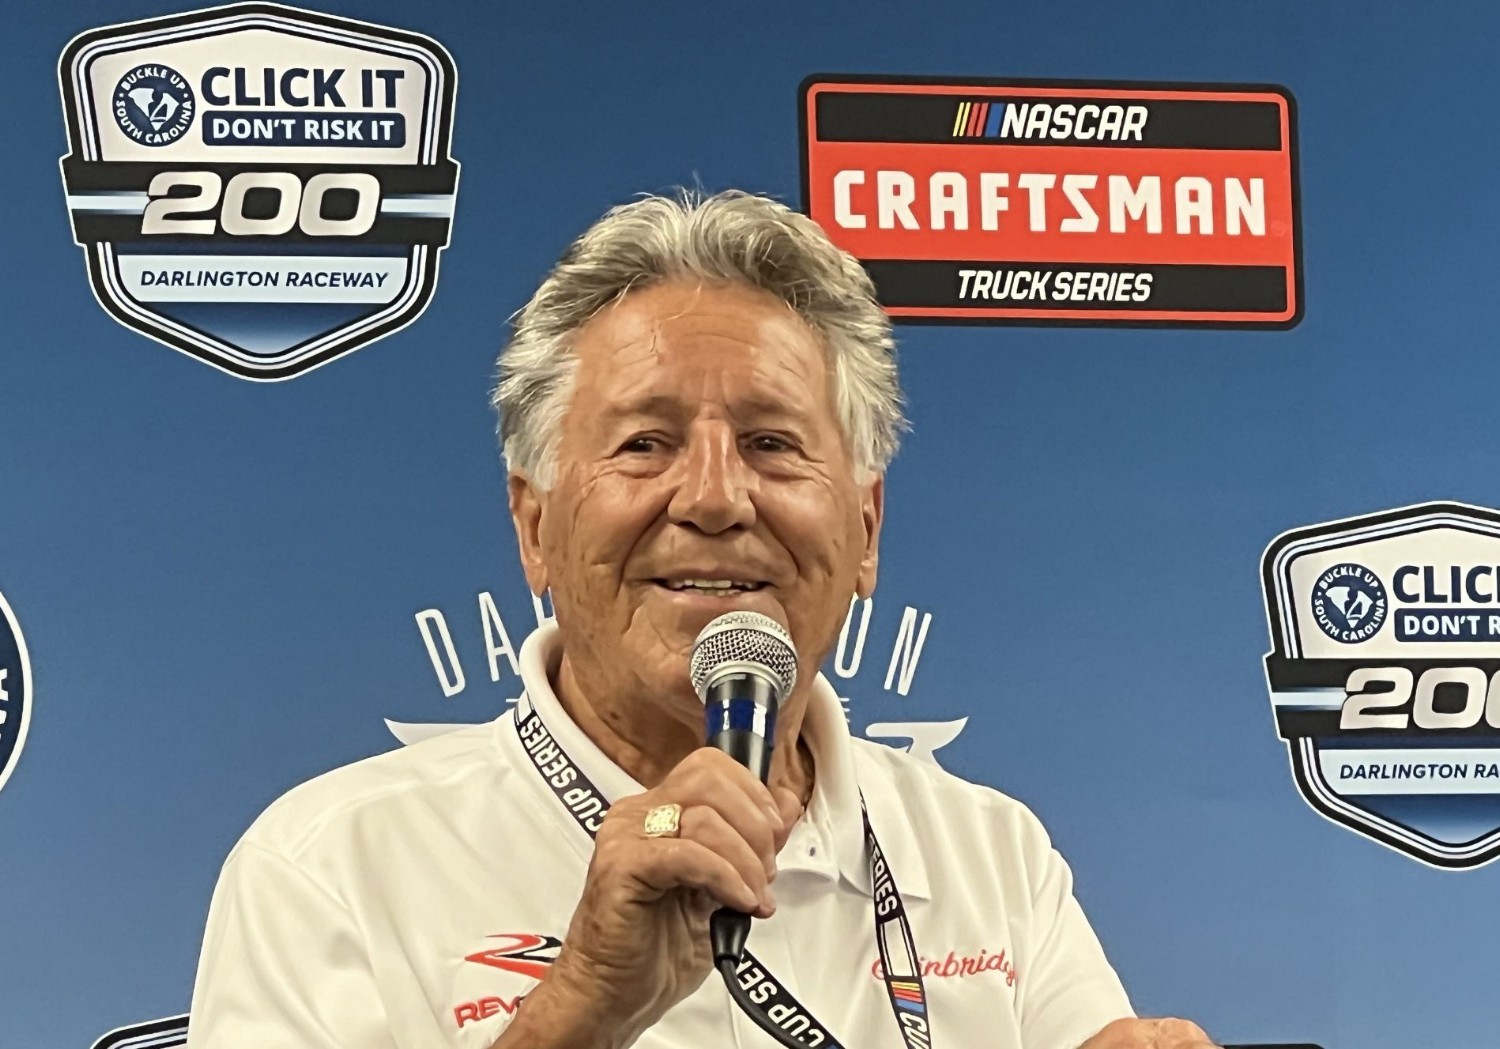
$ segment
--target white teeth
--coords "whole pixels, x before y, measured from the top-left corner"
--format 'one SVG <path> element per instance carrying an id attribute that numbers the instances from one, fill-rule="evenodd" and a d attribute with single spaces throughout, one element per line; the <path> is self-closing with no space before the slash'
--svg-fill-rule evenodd
<path id="1" fill-rule="evenodd" d="M 733 591 L 738 591 L 754 589 L 754 584 L 721 579 L 688 579 L 677 581 L 668 581 L 666 586 L 675 591 L 690 589 L 702 592 L 708 592 L 721 594 Z"/>

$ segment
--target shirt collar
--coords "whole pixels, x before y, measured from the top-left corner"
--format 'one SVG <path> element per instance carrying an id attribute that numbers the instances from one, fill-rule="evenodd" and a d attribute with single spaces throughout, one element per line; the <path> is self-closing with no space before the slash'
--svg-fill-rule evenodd
<path id="1" fill-rule="evenodd" d="M 645 788 L 604 754 L 570 718 L 557 698 L 551 683 L 559 670 L 563 653 L 561 630 L 550 620 L 527 637 L 519 654 L 520 675 L 525 690 L 520 702 L 529 704 L 537 713 L 553 738 L 584 774 L 611 803 L 620 798 L 643 792 Z"/>
<path id="2" fill-rule="evenodd" d="M 816 771 L 814 791 L 806 817 L 819 826 L 824 839 L 832 842 L 840 876 L 867 895 L 874 891 L 865 844 L 861 794 L 868 809 L 870 822 L 902 896 L 926 899 L 932 898 L 922 846 L 904 799 L 885 770 L 874 767 L 861 776 L 858 767 L 869 762 L 869 757 L 860 753 L 863 746 L 882 746 L 853 740 L 842 704 L 829 680 L 820 673 L 815 680 L 802 732 L 812 752 Z"/>
<path id="3" fill-rule="evenodd" d="M 861 803 L 861 781 L 856 768 L 858 756 L 841 702 L 830 682 L 820 672 L 814 681 L 802 729 L 815 765 L 814 790 L 802 822 L 809 824 L 814 843 L 831 853 L 832 865 L 814 855 L 782 855 L 781 868 L 841 877 L 867 895 L 873 891 L 865 847 Z M 518 706 L 534 708 L 556 742 L 609 801 L 641 792 L 646 788 L 607 757 L 565 712 L 551 685 L 562 659 L 562 635 L 555 622 L 539 626 L 524 642 L 518 658 L 524 691 Z M 921 898 L 931 898 L 925 862 L 904 800 L 883 775 L 872 775 L 863 788 L 873 826 L 901 893 Z"/>

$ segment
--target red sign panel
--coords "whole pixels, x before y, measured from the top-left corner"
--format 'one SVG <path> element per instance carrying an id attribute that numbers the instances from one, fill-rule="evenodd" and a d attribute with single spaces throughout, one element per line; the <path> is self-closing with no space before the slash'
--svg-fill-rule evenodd
<path id="1" fill-rule="evenodd" d="M 860 258 L 873 277 L 881 300 L 893 318 L 933 322 L 1064 323 L 1286 328 L 1300 321 L 1302 311 L 1294 104 L 1289 92 L 1277 87 L 839 77 L 814 76 L 801 90 L 803 206 L 838 245 Z"/>

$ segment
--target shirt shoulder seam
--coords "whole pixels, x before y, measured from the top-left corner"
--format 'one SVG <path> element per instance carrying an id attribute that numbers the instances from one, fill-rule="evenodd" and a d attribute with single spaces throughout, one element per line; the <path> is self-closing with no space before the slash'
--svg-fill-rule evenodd
<path id="1" fill-rule="evenodd" d="M 256 852 L 268 858 L 287 869 L 311 886 L 352 919 L 353 911 L 346 900 L 291 857 L 266 844 L 251 840 L 243 840 L 237 847 L 236 852 Z"/>
<path id="2" fill-rule="evenodd" d="M 492 750 L 486 746 L 433 778 L 419 781 L 410 779 L 397 783 L 367 787 L 313 814 L 302 827 L 285 836 L 282 849 L 264 839 L 274 836 L 270 829 L 259 821 L 246 832 L 245 842 L 283 857 L 287 862 L 296 863 L 315 837 L 337 819 L 389 797 L 427 786 L 439 787 L 446 786 L 478 769 L 496 765 L 508 766 L 508 762 L 496 761 Z M 266 810 L 261 819 L 270 816 L 269 824 L 279 823 L 280 810 L 293 808 L 297 795 L 318 783 L 319 777 L 294 788 Z M 343 770 L 333 770 L 332 775 Z"/>

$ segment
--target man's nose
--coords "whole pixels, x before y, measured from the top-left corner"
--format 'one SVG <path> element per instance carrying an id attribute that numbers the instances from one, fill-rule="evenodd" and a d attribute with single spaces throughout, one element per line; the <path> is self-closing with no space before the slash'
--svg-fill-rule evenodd
<path id="1" fill-rule="evenodd" d="M 669 519 L 676 524 L 690 525 L 707 534 L 717 534 L 736 527 L 747 527 L 754 523 L 755 513 L 752 494 L 759 479 L 742 456 L 737 437 L 732 427 L 715 421 L 691 428 L 679 465 L 681 472 L 679 482 L 668 507 Z"/>

